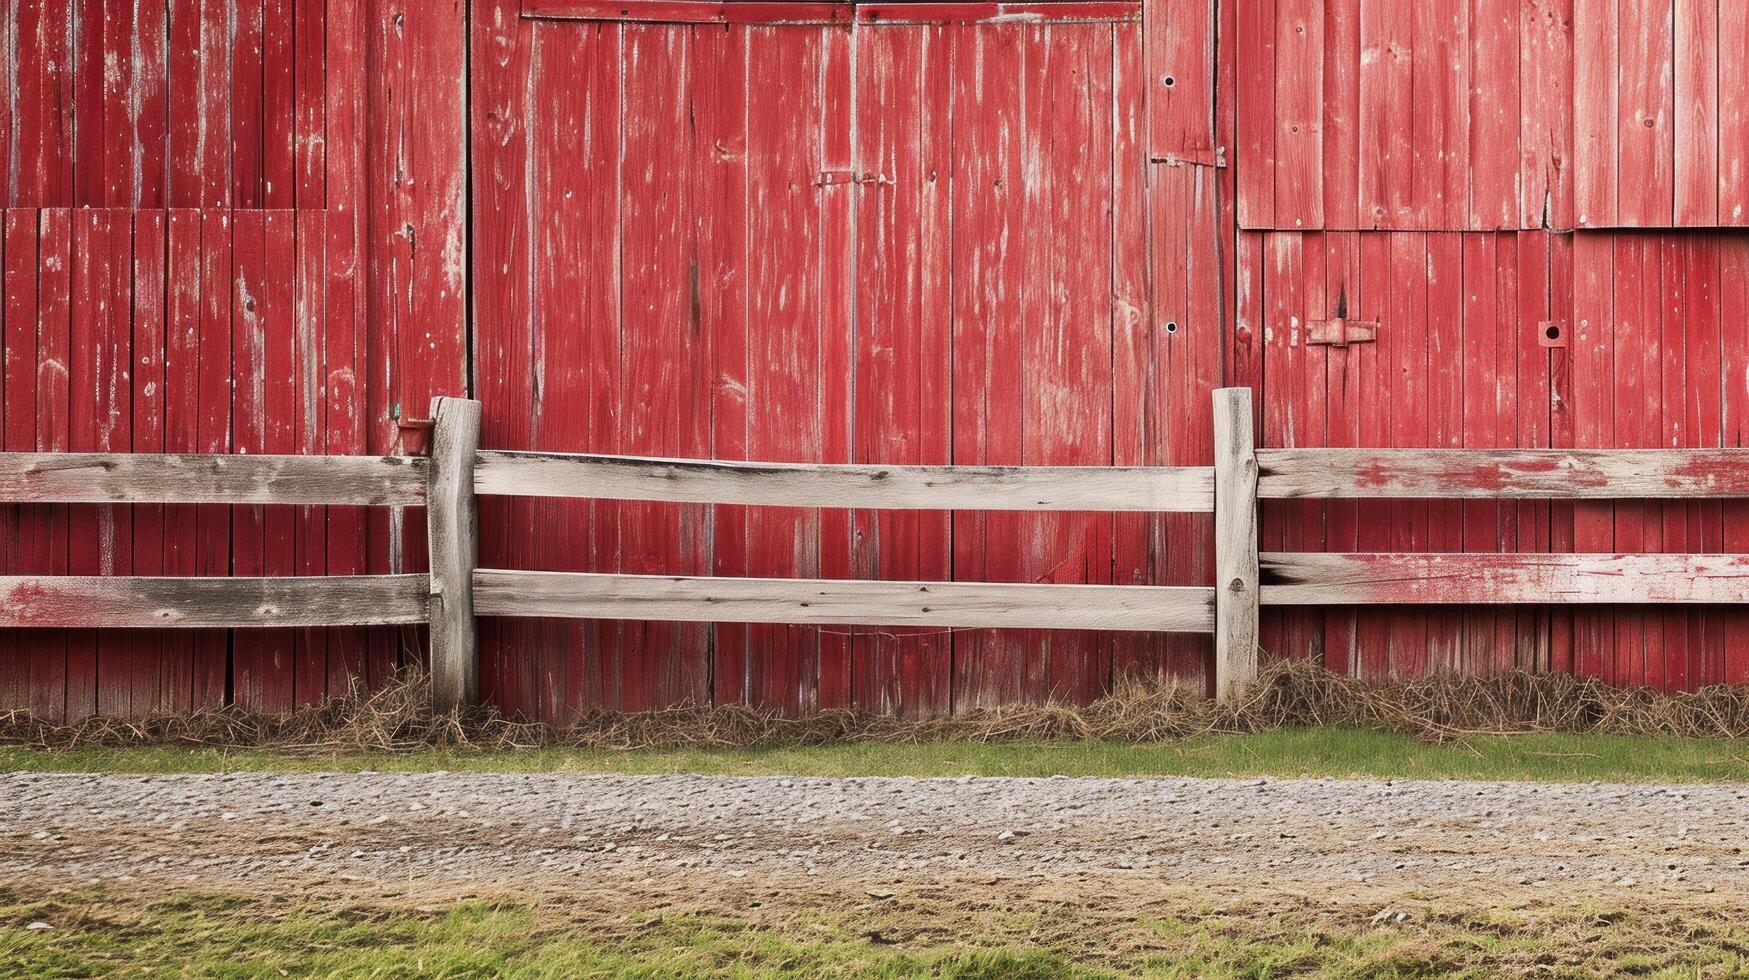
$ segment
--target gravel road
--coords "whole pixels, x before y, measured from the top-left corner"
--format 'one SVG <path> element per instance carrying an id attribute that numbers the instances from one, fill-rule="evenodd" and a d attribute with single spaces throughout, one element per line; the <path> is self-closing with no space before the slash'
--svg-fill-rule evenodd
<path id="1" fill-rule="evenodd" d="M 0 881 L 58 887 L 123 882 L 150 888 L 215 887 L 292 894 L 321 890 L 418 896 L 507 890 L 564 895 L 848 892 L 882 898 L 975 882 L 988 892 L 1036 893 L 1041 886 L 1093 895 L 1187 886 L 1235 893 L 1551 898 L 1618 897 L 1718 900 L 1749 898 L 1749 787 L 1342 781 L 1338 780 L 755 778 L 365 773 L 361 774 L 177 776 L 0 775 Z"/>

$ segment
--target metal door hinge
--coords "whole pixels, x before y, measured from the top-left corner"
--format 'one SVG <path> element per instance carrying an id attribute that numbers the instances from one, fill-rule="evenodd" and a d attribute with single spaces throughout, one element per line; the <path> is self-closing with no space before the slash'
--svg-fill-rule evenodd
<path id="1" fill-rule="evenodd" d="M 1194 149 L 1169 152 L 1161 156 L 1150 157 L 1152 162 L 1164 164 L 1171 167 L 1190 166 L 1203 166 L 1217 168 L 1225 168 L 1227 164 L 1225 153 L 1225 146 L 1208 149 Z"/>
<path id="2" fill-rule="evenodd" d="M 1307 343 L 1313 345 L 1324 345 L 1343 347 L 1358 343 L 1375 342 L 1379 325 L 1377 321 L 1352 320 L 1339 317 L 1335 319 L 1308 321 Z"/>
<path id="3" fill-rule="evenodd" d="M 886 175 L 872 172 L 859 173 L 849 170 L 820 171 L 813 186 L 820 187 L 844 184 L 861 184 L 894 185 L 895 181 Z"/>

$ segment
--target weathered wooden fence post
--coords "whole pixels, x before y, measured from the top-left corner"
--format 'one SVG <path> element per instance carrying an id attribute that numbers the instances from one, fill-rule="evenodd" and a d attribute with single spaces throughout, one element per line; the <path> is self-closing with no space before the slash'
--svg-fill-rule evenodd
<path id="1" fill-rule="evenodd" d="M 1213 392 L 1215 448 L 1215 686 L 1217 699 L 1224 700 L 1241 692 L 1256 677 L 1259 604 L 1258 525 L 1257 498 L 1258 473 L 1253 430 L 1252 395 L 1250 388 L 1222 388 Z"/>
<path id="2" fill-rule="evenodd" d="M 475 455 L 478 449 L 481 409 L 479 401 L 441 396 L 432 400 L 432 433 L 427 497 L 430 564 L 430 654 L 434 707 L 441 711 L 478 702 L 478 657 L 473 597 L 473 575 L 477 562 L 477 512 L 474 484 Z"/>

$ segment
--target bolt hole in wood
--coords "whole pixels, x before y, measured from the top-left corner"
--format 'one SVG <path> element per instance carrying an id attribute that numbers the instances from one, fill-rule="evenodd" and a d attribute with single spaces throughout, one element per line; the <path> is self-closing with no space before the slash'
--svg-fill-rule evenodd
<path id="1" fill-rule="evenodd" d="M 1164 328 L 1167 333 L 1176 333 L 1178 328 L 1176 321 L 1167 321 Z"/>
<path id="2" fill-rule="evenodd" d="M 1168 75 L 1163 77 L 1162 82 L 1165 87 L 1173 87 L 1175 84 L 1175 80 L 1174 76 Z"/>

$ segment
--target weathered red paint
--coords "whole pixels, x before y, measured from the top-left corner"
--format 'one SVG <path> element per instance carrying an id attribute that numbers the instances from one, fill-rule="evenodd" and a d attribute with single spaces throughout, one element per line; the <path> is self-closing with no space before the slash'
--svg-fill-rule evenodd
<path id="1" fill-rule="evenodd" d="M 1692 0 L 1195 0 L 877 3 L 680 0 L 53 1 L 2 4 L 15 56 L 1 73 L 0 439 L 8 449 L 386 452 L 432 394 L 468 392 L 485 402 L 485 445 L 777 460 L 1119 464 L 1208 463 L 1210 388 L 1255 386 L 1262 446 L 1745 446 L 1749 326 L 1749 190 L 1744 5 Z M 537 622 L 485 623 L 484 691 L 506 710 L 561 721 L 590 706 L 640 708 L 686 700 L 930 713 L 1013 700 L 1093 697 L 1125 673 L 1207 685 L 1207 639 Z M 483 505 L 483 557 L 494 565 L 643 572 L 1196 583 L 1210 576 L 1207 516 L 900 514 L 533 500 Z M 1357 675 L 1530 666 L 1678 687 L 1749 678 L 1749 613 L 1513 610 L 1293 610 L 1268 617 L 1265 644 Z M 115 637 L 43 631 L 0 637 L 0 700 L 59 716 L 237 702 L 280 711 L 418 657 L 417 632 L 343 630 Z M 0 511 L 0 571 L 353 572 L 410 569 L 423 560 L 422 516 L 377 510 L 43 507 Z M 1749 551 L 1749 503 L 1344 500 L 1269 502 L 1261 531 L 1267 548 L 1357 551 Z M 1319 344 L 1330 322 L 1379 324 L 1366 342 Z M 1461 476 L 1484 487 L 1505 477 L 1484 467 Z M 1561 324 L 1565 346 L 1545 346 L 1543 324 Z"/>

